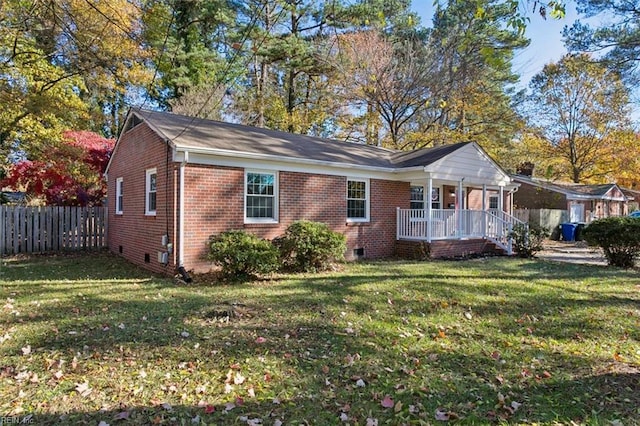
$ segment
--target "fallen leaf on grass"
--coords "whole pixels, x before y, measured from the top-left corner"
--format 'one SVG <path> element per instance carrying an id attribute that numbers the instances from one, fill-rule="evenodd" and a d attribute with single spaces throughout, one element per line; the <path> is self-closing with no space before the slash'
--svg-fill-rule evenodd
<path id="1" fill-rule="evenodd" d="M 435 413 L 435 419 L 441 421 L 448 421 L 450 417 L 447 411 L 442 411 L 444 410 L 437 409 Z"/>
<path id="2" fill-rule="evenodd" d="M 266 342 L 266 338 L 262 337 L 257 337 L 255 341 L 257 344 L 261 344 Z"/>
<path id="3" fill-rule="evenodd" d="M 378 426 L 378 419 L 376 418 L 367 418 L 366 422 L 366 426 Z"/>
<path id="4" fill-rule="evenodd" d="M 127 411 L 122 411 L 114 416 L 114 420 L 127 420 L 129 417 L 129 412 Z"/>
<path id="5" fill-rule="evenodd" d="M 76 383 L 75 391 L 81 396 L 86 397 L 91 394 L 92 390 L 89 386 L 88 382 L 86 381 L 83 383 Z"/>
<path id="6" fill-rule="evenodd" d="M 211 405 L 212 404 L 207 404 L 204 409 L 204 412 L 208 414 L 213 413 L 215 410 L 215 406 Z"/>
<path id="7" fill-rule="evenodd" d="M 233 379 L 233 383 L 236 385 L 239 385 L 245 382 L 245 378 L 240 372 L 236 372 L 236 373 Z"/>
<path id="8" fill-rule="evenodd" d="M 385 408 L 389 408 L 394 407 L 395 404 L 392 398 L 388 395 L 386 395 L 381 402 L 381 405 Z"/>
<path id="9" fill-rule="evenodd" d="M 25 357 L 26 356 L 31 354 L 31 346 L 29 345 L 26 346 L 21 348 L 22 353 Z"/>

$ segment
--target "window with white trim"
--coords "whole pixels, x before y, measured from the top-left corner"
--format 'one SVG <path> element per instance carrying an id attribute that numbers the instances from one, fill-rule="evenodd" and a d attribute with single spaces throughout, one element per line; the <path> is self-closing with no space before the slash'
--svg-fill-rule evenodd
<path id="1" fill-rule="evenodd" d="M 365 179 L 349 179 L 347 182 L 347 220 L 353 222 L 364 222 L 369 220 L 369 180 Z"/>
<path id="2" fill-rule="evenodd" d="M 489 209 L 499 209 L 499 196 L 497 195 L 490 195 L 489 198 Z"/>
<path id="3" fill-rule="evenodd" d="M 146 170 L 145 211 L 145 215 L 156 216 L 157 192 L 157 172 L 156 168 Z"/>
<path id="4" fill-rule="evenodd" d="M 276 172 L 266 171 L 255 171 L 247 170 L 245 173 L 245 221 L 249 223 L 270 222 L 278 222 L 278 177 Z"/>
<path id="5" fill-rule="evenodd" d="M 419 210 L 424 210 L 424 186 L 410 186 L 410 209 Z"/>
<path id="6" fill-rule="evenodd" d="M 115 213 L 120 215 L 123 214 L 123 178 L 121 177 L 116 179 L 116 198 Z"/>

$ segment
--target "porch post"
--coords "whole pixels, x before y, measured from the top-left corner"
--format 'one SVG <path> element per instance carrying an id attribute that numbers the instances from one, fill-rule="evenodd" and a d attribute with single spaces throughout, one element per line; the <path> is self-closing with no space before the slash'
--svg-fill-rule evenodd
<path id="1" fill-rule="evenodd" d="M 499 189 L 499 217 L 503 220 L 505 220 L 504 209 L 504 184 L 500 182 Z M 499 237 L 500 239 L 503 235 L 503 226 L 499 226 Z"/>
<path id="2" fill-rule="evenodd" d="M 487 201 L 486 203 L 487 195 L 487 186 L 488 185 L 484 184 L 482 186 L 482 210 L 485 211 L 487 210 Z"/>
<path id="3" fill-rule="evenodd" d="M 482 216 L 483 220 L 482 221 L 482 231 L 483 237 L 486 237 L 487 233 L 487 219 L 488 221 L 487 212 L 487 185 L 483 183 L 482 188 L 482 212 L 483 210 Z"/>
<path id="4" fill-rule="evenodd" d="M 426 236 L 427 242 L 431 243 L 432 235 L 431 223 L 432 219 L 432 199 L 431 201 L 433 186 L 433 181 L 432 177 L 429 172 L 427 175 L 427 184 L 425 187 L 424 200 L 425 214 Z"/>
<path id="5" fill-rule="evenodd" d="M 463 219 L 462 215 L 463 215 L 464 200 L 463 193 L 463 185 L 464 177 L 458 183 L 458 195 L 457 199 L 458 199 L 457 220 L 457 228 L 456 232 L 458 238 L 462 238 L 463 234 L 462 231 Z"/>

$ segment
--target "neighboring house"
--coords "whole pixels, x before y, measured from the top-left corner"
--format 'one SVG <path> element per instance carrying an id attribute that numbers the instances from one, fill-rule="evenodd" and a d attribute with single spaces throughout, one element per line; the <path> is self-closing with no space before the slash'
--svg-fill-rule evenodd
<path id="1" fill-rule="evenodd" d="M 613 216 L 621 216 L 629 213 L 629 201 L 633 199 L 624 194 L 621 188 L 614 184 L 589 185 L 553 182 L 529 176 L 519 175 L 512 175 L 513 181 L 521 184 L 518 190 L 514 195 L 514 206 L 518 209 L 557 209 L 569 211 L 569 222 L 583 222 L 587 223 L 595 219 Z"/>
<path id="2" fill-rule="evenodd" d="M 630 213 L 634 211 L 640 210 L 640 191 L 633 189 L 621 187 L 621 189 L 628 200 L 628 212 Z"/>
<path id="3" fill-rule="evenodd" d="M 0 191 L 0 204 L 19 205 L 24 205 L 26 202 L 26 195 L 24 192 L 14 191 Z"/>
<path id="4" fill-rule="evenodd" d="M 323 222 L 347 237 L 347 259 L 388 257 L 409 252 L 417 245 L 434 257 L 464 255 L 491 249 L 490 241 L 509 250 L 506 238 L 511 221 L 511 194 L 517 187 L 510 178 L 476 143 L 470 142 L 408 152 L 393 151 L 377 147 L 331 140 L 146 110 L 130 110 L 107 169 L 109 202 L 108 239 L 110 250 L 153 271 L 172 274 L 179 267 L 198 272 L 210 269 L 206 244 L 210 236 L 227 230 L 242 229 L 268 239 L 282 235 L 287 226 L 299 219 Z M 424 194 L 430 194 L 426 203 Z"/>

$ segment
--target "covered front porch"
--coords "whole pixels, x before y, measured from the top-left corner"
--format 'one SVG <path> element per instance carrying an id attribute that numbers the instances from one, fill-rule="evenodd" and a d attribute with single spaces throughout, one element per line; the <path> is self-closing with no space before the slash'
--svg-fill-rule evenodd
<path id="1" fill-rule="evenodd" d="M 459 209 L 455 210 L 443 209 L 420 210 L 416 209 L 401 209 L 397 208 L 397 240 L 406 240 L 424 241 L 429 243 L 440 240 L 463 240 L 484 239 L 490 241 L 509 255 L 513 254 L 513 248 L 510 236 L 514 225 L 520 221 L 504 211 L 492 210 L 481 210 Z"/>
<path id="2" fill-rule="evenodd" d="M 513 254 L 513 249 L 510 236 L 515 225 L 521 222 L 511 215 L 513 208 L 513 196 L 520 184 L 513 183 L 509 175 L 498 165 L 476 144 L 469 144 L 430 163 L 406 176 L 411 183 L 410 208 L 398 208 L 396 216 L 397 240 L 420 241 L 427 243 L 442 241 L 489 241 L 508 254 Z M 457 246 L 469 245 L 456 242 Z"/>

